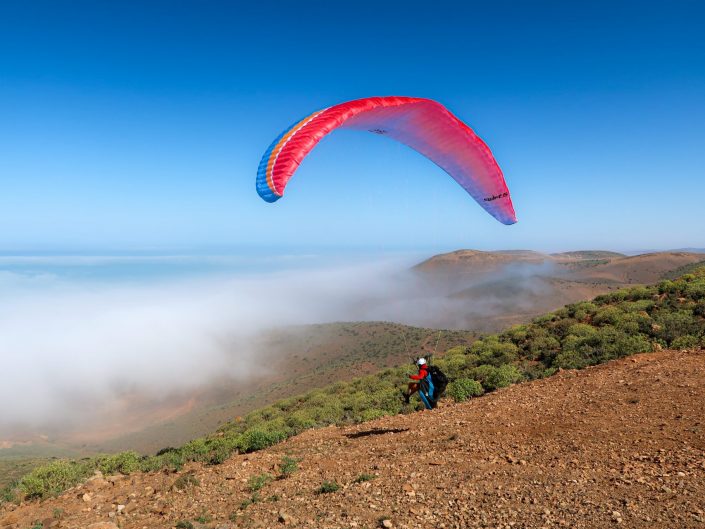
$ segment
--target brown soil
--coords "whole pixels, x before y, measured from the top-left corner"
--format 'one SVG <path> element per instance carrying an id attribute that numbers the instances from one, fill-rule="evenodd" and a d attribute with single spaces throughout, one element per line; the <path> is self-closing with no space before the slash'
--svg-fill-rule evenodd
<path id="1" fill-rule="evenodd" d="M 684 252 L 660 252 L 613 259 L 604 264 L 578 271 L 575 275 L 576 280 L 604 281 L 622 284 L 645 284 L 654 283 L 662 279 L 664 274 L 683 266 L 701 262 L 705 259 L 703 254 Z"/>
<path id="2" fill-rule="evenodd" d="M 235 456 L 220 466 L 192 465 L 178 475 L 160 473 L 123 477 L 112 483 L 98 478 L 55 499 L 0 510 L 0 527 L 30 528 L 35 521 L 47 519 L 43 527 L 85 527 L 97 521 L 114 521 L 124 528 L 174 527 L 179 520 L 191 520 L 195 527 L 343 527 L 454 528 L 477 527 L 523 528 L 556 527 L 589 528 L 610 527 L 705 528 L 705 351 L 663 352 L 636 356 L 580 371 L 564 371 L 551 378 L 510 387 L 460 405 L 447 404 L 437 410 L 381 419 L 357 426 L 310 431 L 270 449 L 255 454 Z M 298 471 L 288 478 L 273 481 L 259 490 L 260 502 L 241 508 L 242 501 L 252 497 L 247 479 L 263 473 L 277 474 L 279 461 L 287 453 L 301 459 Z M 175 490 L 172 483 L 189 471 L 201 483 L 184 491 Z M 322 495 L 316 492 L 324 480 L 338 482 L 340 490 Z M 361 474 L 374 475 L 374 480 L 355 482 Z M 199 515 L 213 521 L 198 524 Z"/>

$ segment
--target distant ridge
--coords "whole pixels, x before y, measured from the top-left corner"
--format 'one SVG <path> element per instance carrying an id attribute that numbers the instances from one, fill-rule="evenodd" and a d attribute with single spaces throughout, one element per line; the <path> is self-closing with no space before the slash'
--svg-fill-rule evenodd
<path id="1" fill-rule="evenodd" d="M 434 256 L 416 265 L 413 269 L 423 272 L 434 272 L 438 271 L 461 272 L 461 271 L 474 273 L 494 270 L 499 266 L 517 262 L 534 263 L 541 263 L 552 258 L 547 255 L 529 250 L 484 251 L 468 249 L 463 249 Z"/>
<path id="2" fill-rule="evenodd" d="M 629 283 L 648 283 L 659 279 L 664 273 L 702 260 L 705 250 L 679 250 L 645 253 L 630 255 L 612 251 L 596 250 L 581 250 L 546 254 L 529 250 L 513 250 L 485 251 L 465 249 L 436 255 L 417 264 L 413 269 L 425 273 L 445 275 L 474 275 L 497 271 L 506 265 L 517 263 L 535 264 L 552 263 L 563 266 L 567 270 L 576 271 L 590 269 L 588 275 L 592 276 L 594 272 L 600 272 L 595 279 L 602 279 L 605 271 L 610 272 L 629 269 L 627 273 L 621 273 L 620 278 L 609 278 L 610 281 L 623 281 Z"/>
<path id="3" fill-rule="evenodd" d="M 705 253 L 705 248 L 684 248 L 682 249 L 673 250 L 671 251 L 678 252 L 699 253 Z"/>
<path id="4" fill-rule="evenodd" d="M 626 257 L 626 254 L 611 251 L 591 250 L 582 250 L 580 251 L 575 251 L 555 253 L 549 254 L 553 257 L 558 258 L 583 259 L 609 259 L 622 257 Z"/>

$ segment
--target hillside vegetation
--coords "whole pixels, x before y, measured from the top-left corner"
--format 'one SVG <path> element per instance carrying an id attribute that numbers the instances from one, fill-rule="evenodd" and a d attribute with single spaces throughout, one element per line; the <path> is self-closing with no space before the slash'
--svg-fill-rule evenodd
<path id="1" fill-rule="evenodd" d="M 698 268 L 689 274 L 648 287 L 635 287 L 600 296 L 591 301 L 573 304 L 538 318 L 530 324 L 515 326 L 500 334 L 486 336 L 467 346 L 454 346 L 434 361 L 452 380 L 446 392 L 458 401 L 521 381 L 546 377 L 561 369 L 582 368 L 629 355 L 664 348 L 683 349 L 705 345 L 705 268 Z M 99 468 L 104 474 L 128 473 L 161 469 L 179 469 L 188 461 L 221 464 L 234 452 L 245 453 L 262 449 L 308 429 L 333 424 L 352 424 L 380 417 L 413 411 L 413 407 L 403 405 L 399 391 L 407 381 L 411 366 L 392 368 L 345 383 L 341 382 L 278 402 L 247 414 L 244 418 L 227 424 L 211 435 L 191 441 L 179 448 L 167 448 L 151 457 L 129 452 L 78 461 L 59 461 L 37 468 L 5 491 L 4 498 L 39 498 L 58 493 L 86 478 Z"/>
<path id="2" fill-rule="evenodd" d="M 345 381 L 401 364 L 408 360 L 410 351 L 439 349 L 445 350 L 456 345 L 470 343 L 480 335 L 471 331 L 443 331 L 439 337 L 439 329 L 430 329 L 385 322 L 344 322 L 284 327 L 262 333 L 252 344 L 259 353 L 253 374 L 246 380 L 234 380 L 226 377 L 210 381 L 200 392 L 192 411 L 167 421 L 157 421 L 146 428 L 131 432 L 123 430 L 121 435 L 94 443 L 85 443 L 92 454 L 118 452 L 129 449 L 142 453 L 152 453 L 165 446 L 177 446 L 212 432 L 225 422 L 276 401 L 329 385 L 333 381 Z"/>

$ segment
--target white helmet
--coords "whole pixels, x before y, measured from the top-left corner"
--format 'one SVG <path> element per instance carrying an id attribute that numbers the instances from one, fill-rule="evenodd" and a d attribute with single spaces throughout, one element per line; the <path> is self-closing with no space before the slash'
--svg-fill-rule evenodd
<path id="1" fill-rule="evenodd" d="M 422 357 L 417 359 L 416 364 L 419 366 L 425 365 L 427 363 L 425 359 Z"/>

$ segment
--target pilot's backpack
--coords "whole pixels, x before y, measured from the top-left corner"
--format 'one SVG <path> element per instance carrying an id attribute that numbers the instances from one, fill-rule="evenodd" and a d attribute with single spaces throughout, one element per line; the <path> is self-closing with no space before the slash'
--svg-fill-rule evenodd
<path id="1" fill-rule="evenodd" d="M 427 367 L 434 387 L 434 394 L 433 396 L 436 401 L 440 398 L 445 390 L 448 383 L 448 378 L 437 366 L 431 365 Z"/>

